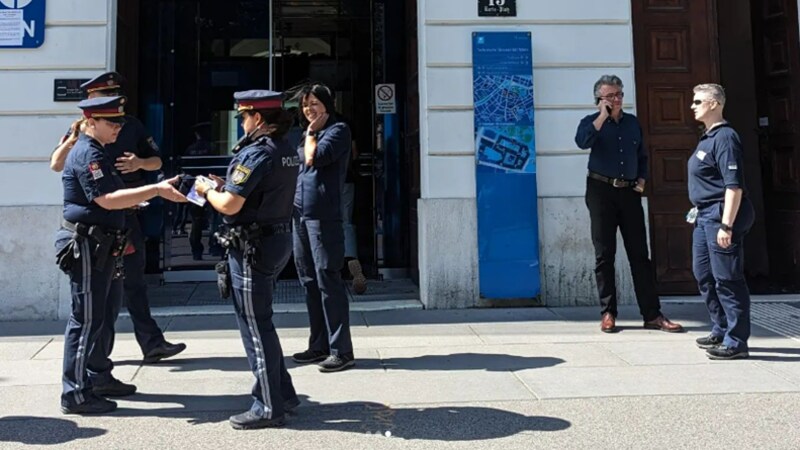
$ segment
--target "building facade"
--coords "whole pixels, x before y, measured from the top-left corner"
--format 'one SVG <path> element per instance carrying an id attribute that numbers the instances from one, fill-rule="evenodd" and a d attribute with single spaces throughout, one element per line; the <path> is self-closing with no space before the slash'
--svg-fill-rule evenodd
<path id="1" fill-rule="evenodd" d="M 708 0 L 565 0 L 547 3 L 517 0 L 515 17 L 478 17 L 478 0 L 419 0 L 404 7 L 408 18 L 402 27 L 417 34 L 405 39 L 407 63 L 403 78 L 389 81 L 405 84 L 400 102 L 407 107 L 402 122 L 408 156 L 417 166 L 418 185 L 407 210 L 411 227 L 409 270 L 418 275 L 421 300 L 427 308 L 463 308 L 485 305 L 479 293 L 471 34 L 476 31 L 528 31 L 532 34 L 539 229 L 540 247 L 541 303 L 550 306 L 595 305 L 594 256 L 589 231 L 589 215 L 583 200 L 588 152 L 577 148 L 573 140 L 579 119 L 594 111 L 592 85 L 603 74 L 616 74 L 625 82 L 624 110 L 640 115 L 650 149 L 652 178 L 644 201 L 657 277 L 664 294 L 692 293 L 689 230 L 681 220 L 689 201 L 685 197 L 685 163 L 697 138 L 697 127 L 688 111 L 692 85 L 704 82 L 721 82 L 729 87 L 729 99 L 753 108 L 731 107 L 732 123 L 761 131 L 742 133 L 745 144 L 752 145 L 751 194 L 758 196 L 763 228 L 753 231 L 750 273 L 781 283 L 776 268 L 790 261 L 789 278 L 800 262 L 796 245 L 800 190 L 798 125 L 800 116 L 797 88 L 800 84 L 797 0 L 770 1 Z M 135 39 L 138 21 L 126 22 L 115 0 L 52 0 L 47 2 L 46 41 L 38 49 L 0 49 L 0 130 L 5 138 L 0 146 L 0 177 L 6 187 L 0 195 L 0 299 L 0 316 L 4 320 L 66 318 L 69 310 L 69 289 L 54 263 L 53 236 L 61 217 L 61 178 L 48 168 L 49 154 L 77 112 L 73 103 L 53 102 L 54 79 L 83 79 L 120 66 L 118 58 L 131 42 L 119 43 L 120 27 L 126 27 L 126 39 Z M 618 242 L 617 283 L 622 303 L 634 303 L 632 284 L 622 241 Z M 775 23 L 794 39 L 775 35 Z M 142 83 L 135 91 L 143 98 L 148 87 Z M 773 50 L 763 60 L 762 43 Z M 744 48 L 754 58 L 740 58 Z M 789 233 L 776 242 L 771 235 Z M 753 33 L 740 33 L 742 24 Z"/>

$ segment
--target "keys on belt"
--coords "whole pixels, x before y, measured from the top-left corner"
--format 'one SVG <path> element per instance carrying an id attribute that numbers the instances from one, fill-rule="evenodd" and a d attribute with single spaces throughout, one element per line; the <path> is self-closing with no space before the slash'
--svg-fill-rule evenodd
<path id="1" fill-rule="evenodd" d="M 594 172 L 588 171 L 587 177 L 610 184 L 616 188 L 620 188 L 633 187 L 639 184 L 637 180 L 628 180 L 617 178 L 612 178 L 601 175 Z"/>

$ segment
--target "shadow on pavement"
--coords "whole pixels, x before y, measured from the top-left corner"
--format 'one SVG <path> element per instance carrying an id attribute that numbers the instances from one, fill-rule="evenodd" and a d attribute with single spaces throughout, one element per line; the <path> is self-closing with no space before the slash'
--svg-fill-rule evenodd
<path id="1" fill-rule="evenodd" d="M 502 354 L 457 353 L 446 355 L 427 355 L 414 357 L 377 359 L 369 358 L 356 359 L 356 365 L 352 370 L 388 370 L 450 371 L 473 370 L 500 371 L 514 371 L 550 367 L 566 362 L 562 359 L 551 357 L 527 357 Z M 212 357 L 178 358 L 161 361 L 154 366 L 171 368 L 170 372 L 189 372 L 209 370 L 237 372 L 250 370 L 245 357 L 223 356 L 210 356 Z M 134 365 L 140 365 L 142 361 L 136 360 L 115 361 L 115 366 Z M 287 368 L 291 369 L 300 366 L 289 357 L 285 357 Z"/>
<path id="2" fill-rule="evenodd" d="M 10 416 L 0 418 L 0 442 L 19 443 L 29 445 L 56 445 L 63 444 L 77 440 L 97 437 L 107 433 L 105 429 L 91 428 L 82 428 L 72 421 L 61 419 L 24 416 Z"/>
<path id="3" fill-rule="evenodd" d="M 469 406 L 450 406 L 394 408 L 384 404 L 369 402 L 350 402 L 346 403 L 307 406 L 305 402 L 298 410 L 298 415 L 287 420 L 287 429 L 299 430 L 332 431 L 374 435 L 376 439 L 385 439 L 389 436 L 407 440 L 470 441 L 494 439 L 511 436 L 524 432 L 547 431 L 561 431 L 570 427 L 571 423 L 562 419 L 543 416 L 527 416 L 517 413 L 489 407 Z"/>
<path id="4" fill-rule="evenodd" d="M 527 416 L 517 413 L 489 407 L 471 406 L 402 407 L 398 408 L 375 402 L 351 402 L 319 405 L 301 394 L 302 405 L 293 413 L 287 416 L 286 429 L 299 431 L 312 430 L 375 435 L 375 439 L 386 438 L 388 432 L 390 437 L 411 440 L 463 441 L 495 439 L 526 432 L 565 430 L 571 426 L 570 422 L 557 418 L 542 416 Z M 147 394 L 138 394 L 125 400 L 149 403 L 149 407 L 159 403 L 170 404 L 169 408 L 145 409 L 121 408 L 111 415 L 117 417 L 163 417 L 168 418 L 187 417 L 190 424 L 216 423 L 226 421 L 229 416 L 243 411 L 249 407 L 251 400 L 249 395 L 199 396 L 195 395 Z"/>

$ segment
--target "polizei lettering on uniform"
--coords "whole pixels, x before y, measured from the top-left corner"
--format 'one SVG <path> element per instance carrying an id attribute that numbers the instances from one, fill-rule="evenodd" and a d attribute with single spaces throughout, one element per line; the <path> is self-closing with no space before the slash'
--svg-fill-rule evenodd
<path id="1" fill-rule="evenodd" d="M 291 156 L 293 157 L 286 156 L 288 157 L 283 157 L 281 158 L 281 162 L 283 167 L 298 167 L 300 164 L 300 160 L 299 156 Z"/>

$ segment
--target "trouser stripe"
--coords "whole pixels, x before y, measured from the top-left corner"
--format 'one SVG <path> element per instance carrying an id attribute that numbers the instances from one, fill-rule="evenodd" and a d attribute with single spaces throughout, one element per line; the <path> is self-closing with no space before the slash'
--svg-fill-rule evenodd
<path id="1" fill-rule="evenodd" d="M 91 253 L 88 240 L 81 240 L 80 246 L 82 269 L 81 292 L 76 295 L 76 297 L 83 295 L 84 318 L 78 343 L 76 352 L 75 373 L 76 386 L 75 393 L 75 400 L 77 404 L 83 403 L 85 399 L 83 395 L 83 390 L 85 387 L 87 357 L 88 351 L 88 341 L 89 335 L 92 325 L 92 304 L 93 298 L 91 281 L 92 270 Z"/>
<path id="2" fill-rule="evenodd" d="M 248 261 L 246 255 L 242 260 L 244 268 L 244 281 L 243 298 L 245 317 L 252 337 L 256 362 L 255 375 L 261 386 L 263 401 L 267 409 L 267 419 L 271 419 L 273 414 L 273 409 L 271 401 L 264 350 L 264 346 L 257 323 L 253 298 L 253 286 L 252 269 Z"/>

